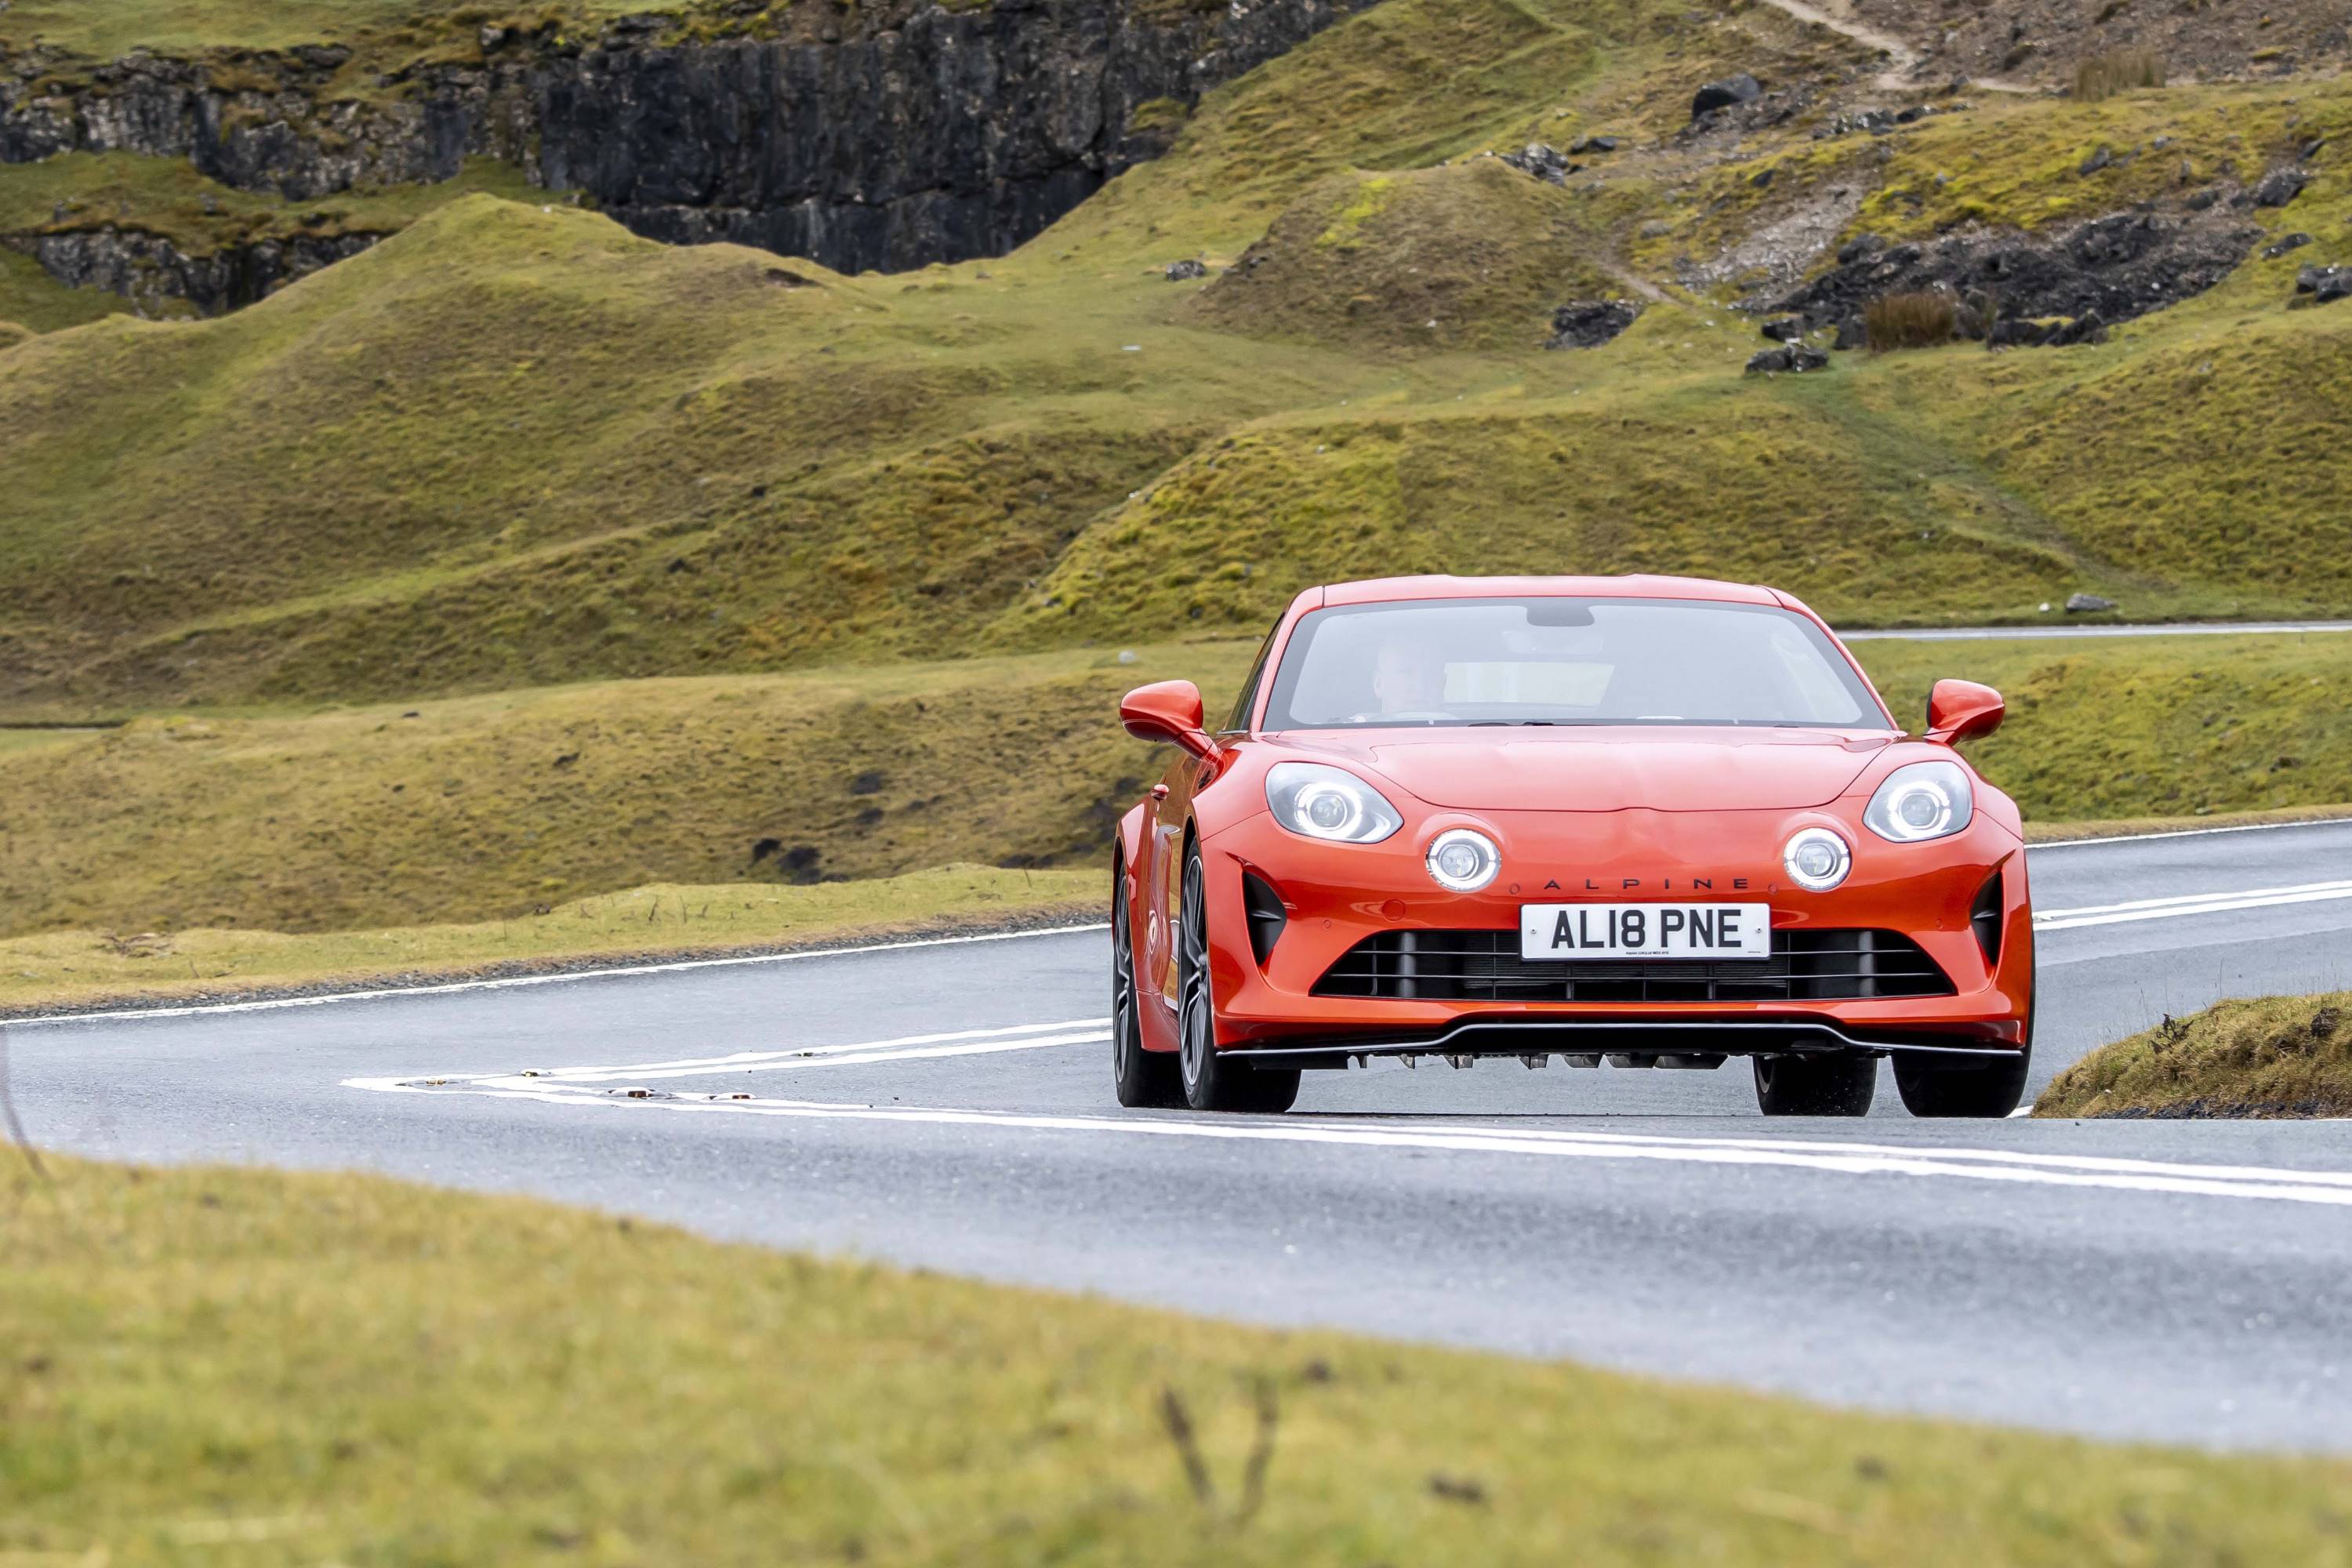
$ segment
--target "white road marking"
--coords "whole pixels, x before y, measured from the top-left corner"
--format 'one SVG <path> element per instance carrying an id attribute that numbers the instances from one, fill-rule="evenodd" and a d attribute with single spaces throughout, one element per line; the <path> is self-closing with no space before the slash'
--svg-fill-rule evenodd
<path id="1" fill-rule="evenodd" d="M 2352 817 L 2315 817 L 2304 820 L 2232 825 L 2028 843 L 2029 855 L 2054 850 L 2090 847 L 2233 834 L 2320 828 L 2352 828 Z"/>
<path id="2" fill-rule="evenodd" d="M 467 1093 L 560 1105 L 1059 1132 L 1108 1136 L 1186 1138 L 1474 1153 L 1801 1169 L 1848 1175 L 1894 1175 L 2352 1206 L 2352 1173 L 2163 1163 L 2091 1156 L 2042 1155 L 2011 1151 L 1768 1139 L 1712 1138 L 1469 1126 L 1386 1126 L 1294 1117 L 1194 1119 L 1019 1113 L 954 1108 L 880 1107 L 766 1099 L 652 1097 L 644 1099 L 511 1079 L 422 1091 Z M 350 1087 L 398 1089 L 413 1086 L 383 1079 L 352 1079 Z"/>
<path id="3" fill-rule="evenodd" d="M 913 1035 L 878 1041 L 736 1052 L 719 1057 L 685 1058 L 619 1067 L 593 1066 L 554 1069 L 528 1075 L 533 1079 L 554 1082 L 603 1080 L 619 1077 L 686 1077 L 765 1068 L 824 1065 L 826 1060 L 888 1059 L 897 1055 L 942 1053 L 915 1052 L 908 1049 L 971 1041 L 1000 1041 L 993 1049 L 1021 1049 L 1041 1045 L 1108 1041 L 1110 1020 L 1107 1017 Z M 1047 1039 L 1024 1038 L 1036 1036 L 1055 1037 Z"/>
<path id="4" fill-rule="evenodd" d="M 2037 931 L 2056 931 L 2263 908 L 2352 899 L 2352 879 L 2273 888 L 2174 896 L 2065 910 L 2036 911 L 2032 924 Z"/>
<path id="5" fill-rule="evenodd" d="M 2188 636 L 2268 636 L 2352 632 L 2352 622 L 2337 621 L 2230 623 L 2159 623 L 2021 626 L 1842 631 L 1837 634 L 1841 641 L 1873 640 L 1948 641 L 1969 640 L 2041 640 Z"/>
<path id="6" fill-rule="evenodd" d="M 455 982 L 236 1002 L 194 1004 L 149 1008 L 30 1016 L 6 1021 L 9 1027 L 183 1017 L 204 1015 L 261 1012 L 337 1004 L 518 988 L 598 979 L 794 962 L 822 958 L 1107 931 L 1107 921 L 1037 929 L 908 940 L 849 947 L 819 948 Z"/>

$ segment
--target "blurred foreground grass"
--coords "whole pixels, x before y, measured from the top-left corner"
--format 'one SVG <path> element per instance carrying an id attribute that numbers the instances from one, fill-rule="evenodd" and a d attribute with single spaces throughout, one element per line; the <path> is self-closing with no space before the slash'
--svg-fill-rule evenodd
<path id="1" fill-rule="evenodd" d="M 2352 1472 L 2339 1460 L 2220 1457 L 1826 1410 L 1799 1402 L 1320 1332 L 1289 1333 L 697 1239 L 666 1227 L 520 1200 L 476 1197 L 362 1176 L 109 1166 L 50 1158 L 51 1187 L 5 1150 L 0 1237 L 9 1265 L 0 1309 L 0 1562 L 305 1564 L 851 1563 L 1821 1564 L 2341 1564 L 2352 1559 Z M 1196 1496 L 1166 1415 L 1179 1405 L 1213 1496 Z"/>

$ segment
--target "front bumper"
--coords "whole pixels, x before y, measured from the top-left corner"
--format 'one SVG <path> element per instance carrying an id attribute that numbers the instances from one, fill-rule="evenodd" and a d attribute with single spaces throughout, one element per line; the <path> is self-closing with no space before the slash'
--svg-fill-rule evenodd
<path id="1" fill-rule="evenodd" d="M 1380 845 L 1331 845 L 1292 835 L 1261 812 L 1202 840 L 1219 1044 L 1274 1065 L 1318 1065 L 1357 1055 L 1721 1054 L 1823 1050 L 2011 1056 L 2023 1047 L 2033 973 L 2030 904 L 2021 842 L 1982 812 L 1963 833 L 1924 845 L 1889 845 L 1826 809 L 1700 813 L 1623 812 L 1433 813 Z M 1888 930 L 1911 938 L 1952 983 L 1950 994 L 1791 1001 L 1615 1003 L 1524 1002 L 1315 995 L 1317 982 L 1365 937 L 1393 930 L 1517 930 L 1522 903 L 1655 900 L 1767 902 L 1775 931 L 1802 928 Z M 1478 894 L 1453 894 L 1432 880 L 1422 859 L 1429 839 L 1453 826 L 1477 826 L 1502 847 L 1502 872 Z M 1854 865 L 1846 883 L 1824 894 L 1788 883 L 1779 850 L 1800 827 L 1831 826 L 1853 846 Z M 1251 942 L 1242 890 L 1245 873 L 1274 889 L 1285 910 L 1282 931 L 1261 964 Z M 1999 956 L 1989 963 L 1969 915 L 1993 875 L 2001 877 Z"/>

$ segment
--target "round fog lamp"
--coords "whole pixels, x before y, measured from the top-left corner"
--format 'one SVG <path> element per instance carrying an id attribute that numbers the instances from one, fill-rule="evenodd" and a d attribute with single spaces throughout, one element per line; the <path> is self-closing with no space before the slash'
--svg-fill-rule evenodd
<path id="1" fill-rule="evenodd" d="M 1487 837 L 1474 830 L 1459 828 L 1443 833 L 1429 845 L 1425 861 L 1432 876 L 1440 885 L 1457 892 L 1474 892 L 1493 880 L 1499 868 L 1499 849 Z"/>
<path id="2" fill-rule="evenodd" d="M 1803 829 L 1790 838 L 1783 854 L 1783 866 L 1792 879 L 1809 890 L 1824 891 L 1836 888 L 1846 879 L 1851 868 L 1851 850 L 1842 837 L 1823 827 Z"/>

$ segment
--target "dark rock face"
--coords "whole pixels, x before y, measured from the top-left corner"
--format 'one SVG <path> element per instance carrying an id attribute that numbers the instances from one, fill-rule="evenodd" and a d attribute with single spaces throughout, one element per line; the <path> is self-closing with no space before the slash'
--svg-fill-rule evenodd
<path id="1" fill-rule="evenodd" d="M 2185 220 L 2151 213 L 2116 214 L 2042 236 L 1981 232 L 1956 234 L 1932 245 L 1888 245 L 1874 236 L 1862 237 L 1841 249 L 1837 265 L 1773 307 L 1800 313 L 1811 328 L 1838 324 L 1860 316 L 1864 304 L 1884 295 L 1940 289 L 1963 296 L 1983 295 L 1995 303 L 1997 318 L 2095 317 L 2108 324 L 2130 320 L 2202 292 L 2229 273 L 2250 252 L 2261 231 L 2220 221 Z"/>
<path id="2" fill-rule="evenodd" d="M 416 67 L 383 102 L 326 101 L 341 51 L 314 49 L 240 57 L 239 79 L 273 84 L 225 89 L 197 63 L 140 55 L 85 72 L 87 85 L 60 95 L 35 84 L 67 62 L 46 51 L 0 60 L 0 162 L 23 162 L 73 149 L 184 156 L 223 183 L 306 200 L 355 184 L 446 180 L 475 153 L 509 158 L 549 188 L 578 188 L 637 233 L 675 243 L 725 239 L 805 256 L 851 273 L 1000 253 L 1031 237 L 1121 170 L 1164 150 L 1170 132 L 1137 128 L 1139 109 L 1168 100 L 1191 104 L 1206 89 L 1286 50 L 1369 0 L 1244 0 L 1213 10 L 1143 11 L 1128 0 L 1001 0 L 958 13 L 926 5 L 870 18 L 864 32 L 835 41 L 656 42 L 666 20 L 624 17 L 591 45 L 488 31 L 482 64 Z"/>
<path id="3" fill-rule="evenodd" d="M 366 249 L 383 237 L 373 234 L 349 234 L 329 238 L 299 237 L 238 246 L 193 257 L 160 236 L 110 227 L 46 234 L 5 240 L 9 247 L 34 257 L 52 277 L 70 287 L 100 287 L 131 300 L 143 316 L 154 317 L 183 313 L 215 315 L 255 302 L 299 278 Z"/>
<path id="4" fill-rule="evenodd" d="M 1567 303 L 1556 310 L 1553 320 L 1554 334 L 1546 346 L 1552 349 L 1600 347 L 1623 331 L 1640 314 L 1640 306 L 1627 300 L 1583 300 Z"/>

